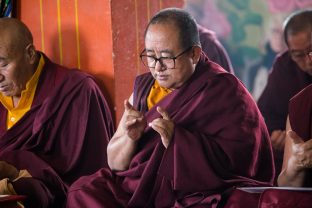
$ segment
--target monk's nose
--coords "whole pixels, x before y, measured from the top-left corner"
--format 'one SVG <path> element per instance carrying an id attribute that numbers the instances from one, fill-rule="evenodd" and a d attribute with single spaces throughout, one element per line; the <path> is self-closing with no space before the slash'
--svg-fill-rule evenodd
<path id="1" fill-rule="evenodd" d="M 5 78 L 1 73 L 0 76 L 0 82 L 2 82 Z"/>
<path id="2" fill-rule="evenodd" d="M 161 61 L 157 61 L 155 66 L 155 70 L 158 71 L 163 71 L 167 68 L 166 67 Z"/>

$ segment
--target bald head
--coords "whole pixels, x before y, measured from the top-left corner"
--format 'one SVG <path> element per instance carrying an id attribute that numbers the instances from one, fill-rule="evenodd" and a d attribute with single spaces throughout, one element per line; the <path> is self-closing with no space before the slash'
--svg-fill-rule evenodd
<path id="1" fill-rule="evenodd" d="M 0 18 L 0 39 L 5 42 L 0 44 L 4 44 L 12 50 L 18 49 L 16 50 L 24 49 L 27 45 L 32 44 L 33 44 L 33 38 L 31 33 L 27 26 L 19 20 L 14 18 Z"/>
<path id="2" fill-rule="evenodd" d="M 6 96 L 12 96 L 17 103 L 20 98 L 22 90 L 26 89 L 26 85 L 36 70 L 40 57 L 33 45 L 33 39 L 31 34 L 29 30 L 25 24 L 18 20 L 13 18 L 0 18 L 0 86 L 6 86 L 1 88 L 0 89 L 0 93 Z"/>
<path id="3" fill-rule="evenodd" d="M 288 45 L 288 42 L 289 36 L 293 36 L 297 34 L 302 32 L 306 32 L 307 34 L 311 34 L 312 28 L 312 9 L 306 9 L 302 10 L 299 10 L 295 12 L 288 16 L 284 22 L 283 27 L 284 25 L 284 38 L 287 45 Z"/>

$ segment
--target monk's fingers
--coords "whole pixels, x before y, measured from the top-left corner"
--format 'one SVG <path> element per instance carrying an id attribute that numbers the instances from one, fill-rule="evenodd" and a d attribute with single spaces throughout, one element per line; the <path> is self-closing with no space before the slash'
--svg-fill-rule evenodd
<path id="1" fill-rule="evenodd" d="M 164 126 L 159 126 L 153 123 L 150 123 L 149 126 L 155 130 L 157 132 L 158 132 L 161 137 L 162 142 L 165 147 L 167 148 L 170 142 L 171 138 L 170 133 L 164 128 L 162 127 Z"/>
<path id="2" fill-rule="evenodd" d="M 286 134 L 285 135 L 285 131 L 281 130 L 274 130 L 271 134 L 271 141 L 276 141 L 280 139 L 280 138 L 284 138 Z"/>
<path id="3" fill-rule="evenodd" d="M 124 103 L 125 113 L 129 115 L 138 116 L 136 117 L 142 116 L 142 113 L 138 111 L 132 106 L 128 100 L 125 100 Z"/>
<path id="4" fill-rule="evenodd" d="M 128 111 L 133 109 L 133 107 L 129 102 L 128 100 L 124 100 L 124 105 L 125 111 Z"/>
<path id="5" fill-rule="evenodd" d="M 170 118 L 167 112 L 168 111 L 166 111 L 162 108 L 159 106 L 157 108 L 158 113 L 159 112 L 163 119 L 168 120 L 170 120 Z"/>
<path id="6" fill-rule="evenodd" d="M 305 154 L 307 155 L 302 156 L 297 159 L 298 163 L 298 166 L 302 168 L 312 168 L 312 162 L 311 155 Z"/>
<path id="7" fill-rule="evenodd" d="M 126 121 L 125 123 L 126 129 L 128 129 L 132 127 L 133 126 L 140 125 L 140 124 L 145 122 L 145 121 L 144 117 L 140 117 L 128 116 Z"/>
<path id="8" fill-rule="evenodd" d="M 144 118 L 144 114 L 139 111 L 137 111 L 126 99 L 125 101 L 125 110 L 124 114 L 126 118 L 127 121 L 130 120 L 136 119 L 140 118 L 140 119 Z"/>
<path id="9" fill-rule="evenodd" d="M 132 118 L 134 119 L 127 119 L 127 122 L 126 120 L 125 125 L 126 129 L 127 129 L 136 124 L 137 120 L 138 119 Z"/>
<path id="10" fill-rule="evenodd" d="M 312 150 L 312 139 L 308 139 L 310 140 L 305 141 L 303 145 L 304 150 L 307 151 L 311 152 Z"/>
<path id="11" fill-rule="evenodd" d="M 271 135 L 271 140 L 273 148 L 278 150 L 282 150 L 284 149 L 285 141 L 286 134 L 285 131 L 277 130 L 275 131 L 273 131 Z"/>
<path id="12" fill-rule="evenodd" d="M 159 118 L 160 119 L 156 119 L 150 123 L 149 124 L 150 127 L 154 129 L 154 130 L 160 134 L 162 141 L 165 147 L 167 148 L 172 138 L 174 130 L 174 123 L 170 121 L 169 121 Z"/>
<path id="13" fill-rule="evenodd" d="M 287 132 L 288 135 L 291 139 L 294 144 L 297 144 L 304 143 L 303 139 L 297 135 L 297 133 L 291 130 Z"/>

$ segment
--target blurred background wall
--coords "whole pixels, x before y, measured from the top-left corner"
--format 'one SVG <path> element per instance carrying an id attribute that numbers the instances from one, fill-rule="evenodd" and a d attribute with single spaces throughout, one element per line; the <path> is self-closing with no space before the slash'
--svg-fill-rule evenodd
<path id="1" fill-rule="evenodd" d="M 185 0 L 184 8 L 194 16 L 198 23 L 207 28 L 215 31 L 228 52 L 234 68 L 236 76 L 240 78 L 255 98 L 257 99 L 266 84 L 268 74 L 274 60 L 276 54 L 286 49 L 282 34 L 282 27 L 283 21 L 287 15 L 296 10 L 303 8 L 312 8 L 312 0 Z"/>

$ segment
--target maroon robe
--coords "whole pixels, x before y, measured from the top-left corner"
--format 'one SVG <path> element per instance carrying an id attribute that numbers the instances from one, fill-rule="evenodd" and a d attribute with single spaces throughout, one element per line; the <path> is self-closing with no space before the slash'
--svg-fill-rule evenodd
<path id="1" fill-rule="evenodd" d="M 113 173 L 108 169 L 103 168 L 95 174 L 87 177 L 83 177 L 71 186 L 68 196 L 67 207 L 136 207 L 214 207 L 221 201 L 221 193 L 234 186 L 267 186 L 272 184 L 274 172 L 272 153 L 268 134 L 265 124 L 259 111 L 251 96 L 235 76 L 226 72 L 218 65 L 209 61 L 203 55 L 193 75 L 182 87 L 173 91 L 156 105 L 165 108 L 175 125 L 173 137 L 167 149 L 163 146 L 159 134 L 148 126 L 138 144 L 138 150 L 132 159 L 128 170 Z M 134 92 L 134 107 L 144 113 L 148 122 L 160 117 L 155 106 L 148 111 L 146 100 L 154 80 L 149 72 L 136 78 Z"/>
<path id="2" fill-rule="evenodd" d="M 246 207 L 271 208 L 273 207 L 284 208 L 300 207 L 301 208 L 310 208 L 312 204 L 312 191 L 304 191 L 287 189 L 283 190 L 276 188 L 272 187 L 272 189 L 268 189 L 263 191 L 263 193 L 250 193 L 243 191 L 239 190 L 235 190 L 229 199 L 225 208 Z M 293 130 L 301 137 L 305 140 L 312 138 L 312 85 L 311 84 L 292 98 L 291 99 L 289 105 L 289 119 Z M 305 186 L 311 187 L 312 183 L 311 172 L 307 178 Z"/>
<path id="3" fill-rule="evenodd" d="M 291 99 L 289 105 L 289 118 L 292 129 L 294 131 L 302 138 L 306 141 L 307 140 L 312 138 L 312 84 L 311 84 Z"/>
<path id="4" fill-rule="evenodd" d="M 30 207 L 62 207 L 64 203 L 68 186 L 74 181 L 81 176 L 93 173 L 101 167 L 107 166 L 106 149 L 108 141 L 114 131 L 113 123 L 109 109 L 105 100 L 94 80 L 91 76 L 77 70 L 69 70 L 53 63 L 44 55 L 45 64 L 38 83 L 31 109 L 9 130 L 6 129 L 7 110 L 0 103 L 0 160 L 5 160 L 19 169 L 27 169 L 33 178 L 23 178 L 13 183 L 14 188 L 18 194 L 22 194 L 27 195 L 26 205 Z"/>
<path id="5" fill-rule="evenodd" d="M 286 121 L 288 113 L 288 104 L 290 99 L 301 90 L 307 86 L 312 83 L 312 76 L 302 71 L 298 66 L 291 58 L 289 52 L 285 52 L 277 57 L 273 66 L 271 73 L 270 73 L 267 85 L 263 92 L 258 101 L 258 106 L 264 118 L 270 134 L 271 134 L 273 130 L 285 130 L 286 126 Z M 283 151 L 274 151 L 276 169 L 277 177 L 281 170 L 283 158 Z"/>
<path id="6" fill-rule="evenodd" d="M 234 70 L 231 63 L 230 59 L 225 49 L 218 39 L 216 35 L 213 31 L 207 29 L 200 25 L 197 25 L 201 44 L 202 49 L 207 56 L 208 56 L 210 60 L 218 64 L 222 67 L 227 71 L 233 74 L 234 74 Z"/>
<path id="7" fill-rule="evenodd" d="M 293 131 L 294 131 L 302 138 L 306 141 L 309 139 L 312 139 L 312 84 L 311 84 L 291 99 L 289 105 L 289 120 Z M 307 186 L 311 187 L 312 185 L 312 171 L 309 171 L 307 179 L 305 182 Z"/>

